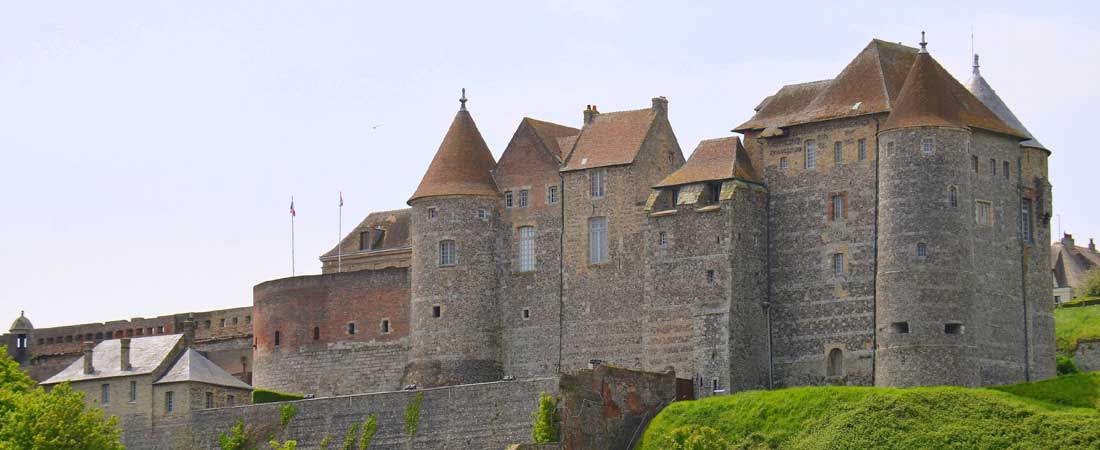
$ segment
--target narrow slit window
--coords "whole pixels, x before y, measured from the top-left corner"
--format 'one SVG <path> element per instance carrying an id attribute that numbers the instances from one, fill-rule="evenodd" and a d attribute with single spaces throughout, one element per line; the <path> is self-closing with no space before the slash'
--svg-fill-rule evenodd
<path id="1" fill-rule="evenodd" d="M 1024 242 L 1032 242 L 1031 215 L 1031 199 L 1023 199 L 1021 206 L 1021 237 Z"/>
<path id="2" fill-rule="evenodd" d="M 522 311 L 522 319 L 524 319 L 525 320 L 530 319 L 530 309 L 528 308 L 524 308 Z"/>
<path id="3" fill-rule="evenodd" d="M 440 318 L 441 316 L 441 306 L 439 305 L 433 305 L 432 308 L 432 317 L 435 318 Z"/>
<path id="4" fill-rule="evenodd" d="M 866 158 L 866 139 L 858 139 L 858 160 L 863 162 Z"/>
<path id="5" fill-rule="evenodd" d="M 135 381 L 131 381 L 130 383 L 129 396 L 129 402 L 133 403 L 137 401 L 137 382 Z"/>
<path id="6" fill-rule="evenodd" d="M 356 324 L 353 322 L 349 322 L 347 325 L 347 334 L 350 335 L 355 335 L 356 333 Z"/>
<path id="7" fill-rule="evenodd" d="M 994 159 L 990 159 L 989 161 L 990 171 L 990 175 L 994 177 L 997 173 L 997 161 Z"/>
<path id="8" fill-rule="evenodd" d="M 958 190 L 957 186 L 949 186 L 949 202 L 950 206 L 954 208 L 958 207 Z"/>
<path id="9" fill-rule="evenodd" d="M 706 276 L 707 282 L 712 283 L 715 281 L 715 271 L 713 270 L 707 270 L 706 272 Z"/>
<path id="10" fill-rule="evenodd" d="M 380 324 L 380 329 L 382 334 L 386 334 L 390 333 L 391 328 L 389 319 L 383 319 Z"/>
<path id="11" fill-rule="evenodd" d="M 1007 161 L 1003 161 L 1002 169 L 1003 175 L 1005 179 L 1010 179 L 1010 163 Z"/>
<path id="12" fill-rule="evenodd" d="M 313 340 L 319 340 L 320 336 L 320 332 L 319 327 L 314 327 L 313 329 L 312 336 Z"/>
<path id="13" fill-rule="evenodd" d="M 980 172 L 979 167 L 979 158 L 976 156 L 972 156 L 972 169 L 975 174 L 977 174 Z"/>
<path id="14" fill-rule="evenodd" d="M 281 338 L 280 333 L 279 331 L 275 331 L 274 336 L 274 344 L 275 346 L 279 346 L 281 344 L 280 336 Z"/>

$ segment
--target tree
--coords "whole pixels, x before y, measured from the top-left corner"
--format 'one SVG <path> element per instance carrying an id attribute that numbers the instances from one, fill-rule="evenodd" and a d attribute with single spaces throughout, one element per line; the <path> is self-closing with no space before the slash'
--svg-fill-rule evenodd
<path id="1" fill-rule="evenodd" d="M 1075 291 L 1075 297 L 1093 297 L 1100 296 L 1100 269 L 1094 268 L 1086 272 L 1085 276 Z"/>
<path id="2" fill-rule="evenodd" d="M 544 392 L 540 394 L 538 409 L 533 414 L 535 420 L 533 428 L 533 439 L 535 443 L 547 443 L 558 442 L 559 436 L 559 430 L 558 426 L 559 422 L 556 398 Z"/>
<path id="3" fill-rule="evenodd" d="M 4 347 L 0 345 L 0 449 L 73 450 L 123 450 L 116 418 L 105 419 L 101 410 L 87 406 L 83 399 L 83 393 L 74 390 L 66 383 L 61 383 L 47 392 L 42 387 L 34 387 L 34 382 L 24 373 L 20 371 L 17 363 L 11 359 Z"/>

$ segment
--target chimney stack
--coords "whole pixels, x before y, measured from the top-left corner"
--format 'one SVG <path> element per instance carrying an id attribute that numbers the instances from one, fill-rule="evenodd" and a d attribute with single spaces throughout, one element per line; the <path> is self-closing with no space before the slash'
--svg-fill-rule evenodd
<path id="1" fill-rule="evenodd" d="M 584 112 L 584 124 L 591 124 L 594 120 L 595 116 L 599 114 L 596 105 L 587 105 L 586 109 Z"/>
<path id="2" fill-rule="evenodd" d="M 195 336 L 195 322 L 193 318 L 193 315 L 189 314 L 188 318 L 183 322 L 182 326 L 183 332 L 184 348 L 191 348 L 194 342 Z"/>
<path id="3" fill-rule="evenodd" d="M 1074 249 L 1074 240 L 1072 234 L 1068 233 L 1064 233 L 1064 235 L 1060 242 L 1064 246 L 1068 249 Z"/>
<path id="4" fill-rule="evenodd" d="M 668 104 L 668 100 L 663 96 L 659 96 L 652 99 L 652 109 L 656 110 L 662 113 L 667 113 Z"/>
<path id="5" fill-rule="evenodd" d="M 132 368 L 130 360 L 130 354 L 131 338 L 120 338 L 120 371 L 130 371 Z"/>
<path id="6" fill-rule="evenodd" d="M 1090 238 L 1088 247 L 1091 252 L 1095 253 L 1097 252 L 1096 247 L 1094 243 L 1092 238 Z"/>
<path id="7" fill-rule="evenodd" d="M 96 343 L 93 342 L 83 342 L 83 354 L 84 374 L 94 374 L 94 368 L 92 360 L 93 353 L 93 349 Z"/>

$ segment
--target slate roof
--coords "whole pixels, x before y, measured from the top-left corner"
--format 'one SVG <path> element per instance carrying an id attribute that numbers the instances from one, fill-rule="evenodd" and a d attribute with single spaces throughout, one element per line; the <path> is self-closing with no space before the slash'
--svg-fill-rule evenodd
<path id="1" fill-rule="evenodd" d="M 562 170 L 562 172 L 632 163 L 639 151 L 644 140 L 658 115 L 657 110 L 645 109 L 595 114 L 591 123 L 585 124 Z"/>
<path id="2" fill-rule="evenodd" d="M 925 126 L 942 126 L 964 128 L 976 128 L 1025 139 L 1029 138 L 1026 134 L 1007 125 L 959 83 L 928 53 L 919 53 L 913 65 L 889 116 L 882 126 L 881 131 L 910 127 Z"/>
<path id="3" fill-rule="evenodd" d="M 23 311 L 21 311 L 20 316 L 14 320 L 9 330 L 12 331 L 27 331 L 35 329 L 32 324 L 28 318 L 26 318 Z"/>
<path id="4" fill-rule="evenodd" d="M 735 136 L 701 141 L 685 164 L 656 185 L 655 187 L 664 187 L 737 178 L 761 183 L 761 179 L 753 167 L 745 150 L 739 138 Z"/>
<path id="5" fill-rule="evenodd" d="M 978 55 L 975 55 L 972 76 L 966 85 L 967 89 L 997 116 L 1008 125 L 1026 134 L 1029 139 L 1021 143 L 1022 146 L 1047 150 L 1027 129 L 984 78 L 979 71 L 980 67 L 978 63 Z"/>
<path id="6" fill-rule="evenodd" d="M 411 208 L 397 210 L 376 212 L 370 213 L 350 232 L 344 236 L 339 244 L 342 248 L 342 254 L 346 256 L 356 253 L 372 251 L 376 251 L 410 247 L 409 236 L 411 221 Z M 385 230 L 382 244 L 369 250 L 360 250 L 359 233 L 376 229 L 378 228 Z M 329 258 L 334 258 L 338 256 L 337 246 L 333 248 L 321 256 L 322 259 Z"/>
<path id="7" fill-rule="evenodd" d="M 567 143 L 570 143 L 569 148 L 561 146 L 563 138 L 574 138 L 580 133 L 579 129 L 539 120 L 527 117 L 522 120 L 532 127 L 535 133 L 543 143 L 559 161 L 563 161 L 572 147 L 571 142 L 565 139 Z"/>
<path id="8" fill-rule="evenodd" d="M 198 382 L 213 385 L 244 389 L 252 389 L 249 385 L 234 377 L 223 369 L 192 349 L 187 349 L 178 359 L 172 367 L 158 380 L 153 384 L 163 384 L 177 382 Z"/>
<path id="9" fill-rule="evenodd" d="M 1056 242 L 1051 245 L 1051 265 L 1055 283 L 1055 287 L 1068 287 L 1075 288 L 1080 285 L 1088 271 L 1094 268 L 1100 267 L 1100 254 L 1083 247 L 1067 245 L 1061 242 Z"/>
<path id="10" fill-rule="evenodd" d="M 173 334 L 134 338 L 131 339 L 130 361 L 132 370 L 122 371 L 120 367 L 120 339 L 103 340 L 93 348 L 92 358 L 94 373 L 90 374 L 84 374 L 83 357 L 79 358 L 57 374 L 42 382 L 43 386 L 64 381 L 76 381 L 147 374 L 151 373 L 167 358 L 183 337 L 183 334 Z"/>
<path id="11" fill-rule="evenodd" d="M 495 161 L 469 112 L 464 109 L 458 111 L 435 156 L 416 190 L 408 202 L 427 197 L 451 195 L 500 196 L 490 173 L 495 166 Z"/>

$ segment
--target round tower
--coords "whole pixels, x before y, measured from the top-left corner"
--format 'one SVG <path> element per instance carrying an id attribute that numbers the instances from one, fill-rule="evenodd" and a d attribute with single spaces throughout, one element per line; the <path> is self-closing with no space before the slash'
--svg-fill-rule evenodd
<path id="1" fill-rule="evenodd" d="M 9 353 L 17 362 L 24 363 L 29 353 L 29 345 L 34 327 L 29 319 L 25 317 L 24 311 L 21 311 L 19 317 L 14 320 L 9 330 L 9 334 L 11 341 L 7 343 Z"/>
<path id="2" fill-rule="evenodd" d="M 975 219 L 968 172 L 971 168 L 969 145 L 971 133 L 953 93 L 955 80 L 927 53 L 924 42 L 893 107 L 878 136 L 878 194 L 875 385 L 884 386 L 947 385 L 975 386 L 980 383 L 979 365 L 972 361 L 972 346 L 965 328 L 971 324 L 974 275 L 971 238 Z"/>
<path id="3" fill-rule="evenodd" d="M 465 105 L 464 90 L 460 108 L 420 184 L 408 203 L 412 208 L 411 242 L 412 246 L 410 324 L 411 346 L 409 362 L 405 370 L 404 383 L 427 387 L 494 381 L 502 379 L 501 313 L 498 299 L 495 257 L 497 242 L 494 225 L 501 196 L 491 176 L 495 161 Z"/>

